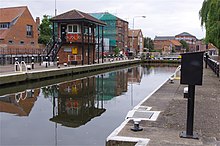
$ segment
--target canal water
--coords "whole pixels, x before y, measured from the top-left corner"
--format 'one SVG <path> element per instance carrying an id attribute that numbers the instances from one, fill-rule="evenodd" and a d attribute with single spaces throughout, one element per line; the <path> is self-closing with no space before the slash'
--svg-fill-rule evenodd
<path id="1" fill-rule="evenodd" d="M 12 94 L 13 91 L 5 95 L 0 95 L 0 145 L 31 145 L 35 146 L 46 145 L 61 146 L 65 145 L 78 146 L 104 146 L 107 136 L 124 121 L 126 114 L 130 110 L 166 80 L 175 71 L 175 67 L 165 67 L 135 66 L 137 67 L 128 68 L 84 78 L 62 82 L 57 84 L 49 85 L 34 89 L 28 89 Z"/>

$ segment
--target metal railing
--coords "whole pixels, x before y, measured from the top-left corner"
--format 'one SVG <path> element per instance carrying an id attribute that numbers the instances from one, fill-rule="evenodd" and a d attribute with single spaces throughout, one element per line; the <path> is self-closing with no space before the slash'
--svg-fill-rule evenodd
<path id="1" fill-rule="evenodd" d="M 219 67 L 219 62 L 214 60 L 215 59 L 211 59 L 207 53 L 204 57 L 204 60 L 206 64 L 205 63 L 205 68 L 207 68 L 207 65 L 210 67 L 217 76 L 218 78 L 219 76 L 219 70 L 220 72 Z"/>

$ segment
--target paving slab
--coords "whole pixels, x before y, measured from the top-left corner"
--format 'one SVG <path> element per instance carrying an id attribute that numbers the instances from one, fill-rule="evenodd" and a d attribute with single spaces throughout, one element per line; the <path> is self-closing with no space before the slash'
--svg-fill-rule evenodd
<path id="1" fill-rule="evenodd" d="M 153 94 L 145 101 L 140 105 L 143 107 L 151 107 L 149 111 L 160 111 L 160 113 L 156 120 L 157 121 L 145 120 L 140 121 L 140 127 L 142 127 L 143 131 L 134 132 L 131 129 L 134 123 L 132 119 L 126 119 L 129 121 L 123 126 L 121 126 L 121 130 L 116 133 L 115 137 L 132 137 L 143 139 L 149 139 L 149 142 L 144 145 L 151 146 L 220 146 L 220 79 L 214 74 L 210 68 L 204 68 L 203 73 L 203 86 L 196 86 L 195 97 L 194 125 L 194 132 L 197 132 L 199 135 L 199 139 L 195 139 L 181 138 L 179 136 L 180 132 L 186 131 L 187 102 L 187 98 L 183 98 L 183 92 L 185 85 L 181 85 L 179 80 L 174 80 L 174 84 L 168 81 L 158 90 Z M 107 145 L 111 146 L 111 143 L 107 143 Z M 138 118 L 137 114 L 134 118 Z M 141 114 L 139 118 L 143 118 Z M 110 137 L 107 139 L 111 139 Z M 120 144 L 117 145 L 120 146 Z"/>

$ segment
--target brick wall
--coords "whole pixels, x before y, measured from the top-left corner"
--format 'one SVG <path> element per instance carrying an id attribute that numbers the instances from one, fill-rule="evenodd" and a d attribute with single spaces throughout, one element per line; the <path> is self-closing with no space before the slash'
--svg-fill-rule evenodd
<path id="1" fill-rule="evenodd" d="M 27 8 L 21 16 L 20 16 L 15 24 L 9 28 L 9 31 L 6 37 L 5 38 L 1 43 L 2 44 L 7 44 L 7 48 L 10 49 L 16 49 L 16 48 L 21 50 L 22 49 L 26 49 L 26 50 L 30 49 L 30 50 L 39 48 L 38 41 L 38 30 L 37 26 L 28 9 Z M 27 34 L 26 27 L 28 25 L 32 25 L 33 29 L 33 36 L 31 37 L 27 37 L 26 32 Z M 12 41 L 14 42 L 11 44 L 9 44 L 10 39 Z M 20 44 L 21 41 L 25 42 L 23 43 L 25 44 Z M 29 52 L 33 52 L 31 51 L 26 51 Z"/>

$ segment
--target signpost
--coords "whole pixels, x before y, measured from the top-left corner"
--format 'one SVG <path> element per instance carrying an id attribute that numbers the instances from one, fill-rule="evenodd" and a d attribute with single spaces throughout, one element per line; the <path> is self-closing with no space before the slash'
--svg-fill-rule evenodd
<path id="1" fill-rule="evenodd" d="M 195 92 L 195 85 L 202 85 L 203 67 L 203 53 L 205 52 L 193 52 L 195 53 L 190 53 L 180 54 L 182 55 L 181 66 L 181 78 L 180 83 L 183 84 L 187 84 L 188 86 L 188 93 L 187 116 L 187 124 L 186 131 L 181 132 L 180 135 L 181 138 L 187 138 L 198 139 L 198 134 L 194 132 L 193 131 L 194 114 L 194 110 Z"/>

